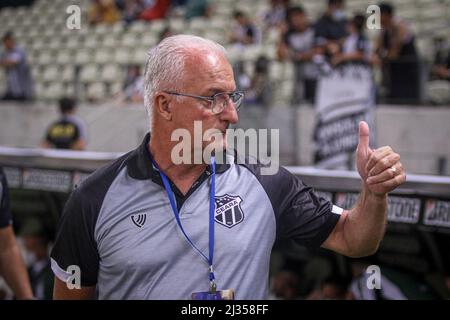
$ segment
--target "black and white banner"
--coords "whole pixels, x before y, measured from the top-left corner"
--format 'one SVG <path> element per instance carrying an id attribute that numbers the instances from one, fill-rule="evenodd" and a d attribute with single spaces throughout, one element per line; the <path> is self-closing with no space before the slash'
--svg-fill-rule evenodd
<path id="1" fill-rule="evenodd" d="M 368 122 L 371 132 L 371 145 L 374 141 L 374 130 L 372 118 L 372 113 L 374 105 L 374 86 L 372 69 L 369 65 L 358 63 L 350 63 L 336 67 L 330 72 L 320 76 L 316 94 L 316 104 L 317 122 L 314 135 L 315 145 L 315 165 L 320 168 L 331 169 L 348 169 L 349 154 L 354 152 L 358 143 L 358 125 L 361 120 Z"/>

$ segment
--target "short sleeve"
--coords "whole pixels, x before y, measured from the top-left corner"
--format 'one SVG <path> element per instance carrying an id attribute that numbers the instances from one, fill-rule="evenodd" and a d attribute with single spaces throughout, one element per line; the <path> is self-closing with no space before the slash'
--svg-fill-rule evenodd
<path id="1" fill-rule="evenodd" d="M 277 238 L 291 239 L 305 246 L 312 247 L 319 247 L 328 237 L 337 223 L 343 210 L 333 204 L 329 201 L 317 195 L 312 188 L 304 184 L 299 178 L 282 167 L 277 174 L 272 176 L 261 176 L 261 181 L 270 199 L 275 212 L 277 224 Z"/>
<path id="2" fill-rule="evenodd" d="M 66 271 L 71 266 L 79 266 L 81 273 L 81 286 L 94 286 L 97 282 L 97 278 L 99 261 L 99 257 L 94 236 L 95 225 L 99 209 L 95 201 L 90 200 L 88 196 L 80 191 L 80 189 L 74 190 L 66 204 L 61 218 L 58 224 L 58 229 L 54 245 L 51 253 L 52 265 L 52 269 L 56 276 L 62 281 L 66 281 L 72 275 Z"/>

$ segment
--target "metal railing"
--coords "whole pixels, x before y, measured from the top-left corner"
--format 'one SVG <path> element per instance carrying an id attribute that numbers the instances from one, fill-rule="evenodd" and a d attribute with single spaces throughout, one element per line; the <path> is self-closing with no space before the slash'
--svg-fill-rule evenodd
<path id="1" fill-rule="evenodd" d="M 26 189 L 68 193 L 91 172 L 103 165 L 119 157 L 122 153 L 90 152 L 0 147 L 0 164 L 4 170 L 11 188 Z M 389 196 L 388 218 L 390 222 L 415 225 L 433 230 L 446 232 L 450 232 L 450 177 L 440 176 L 412 175 L 407 175 L 407 181 Z M 358 198 L 358 193 L 361 187 L 361 181 L 357 172 L 351 171 L 317 169 L 312 167 L 286 167 L 289 171 L 301 178 L 303 182 L 312 187 L 323 196 L 331 200 L 337 205 L 347 209 L 354 205 Z"/>

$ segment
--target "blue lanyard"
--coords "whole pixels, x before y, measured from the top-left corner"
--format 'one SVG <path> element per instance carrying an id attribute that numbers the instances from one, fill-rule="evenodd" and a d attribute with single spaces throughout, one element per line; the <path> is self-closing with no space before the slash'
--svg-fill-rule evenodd
<path id="1" fill-rule="evenodd" d="M 170 185 L 169 181 L 165 174 L 159 169 L 156 163 L 152 160 L 155 167 L 158 168 L 161 177 L 165 188 L 168 195 L 172 210 L 176 220 L 179 227 L 186 239 L 189 243 L 207 262 L 209 266 L 209 277 L 212 293 L 216 290 L 215 278 L 213 268 L 214 246 L 214 220 L 215 198 L 215 159 L 214 155 L 211 159 L 212 174 L 211 181 L 210 193 L 209 214 L 209 258 L 206 257 L 194 244 L 185 232 L 180 220 L 179 214 L 173 192 Z"/>

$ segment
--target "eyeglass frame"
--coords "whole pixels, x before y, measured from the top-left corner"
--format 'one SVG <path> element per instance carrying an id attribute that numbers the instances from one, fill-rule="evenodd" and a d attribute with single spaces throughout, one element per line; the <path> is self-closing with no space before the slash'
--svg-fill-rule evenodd
<path id="1" fill-rule="evenodd" d="M 233 102 L 234 106 L 236 103 L 230 98 L 230 94 L 240 94 L 242 99 L 244 98 L 244 91 L 239 91 L 221 92 L 215 94 L 211 96 L 204 96 L 182 93 L 171 91 L 165 90 L 162 92 L 169 94 L 179 96 L 189 97 L 208 101 L 211 103 L 209 109 L 215 114 L 220 114 L 225 108 L 224 106 L 221 111 L 216 113 L 212 110 L 215 109 L 211 106 L 214 104 L 216 96 L 220 95 L 227 94 L 229 99 Z M 235 107 L 235 110 L 238 111 L 242 105 L 242 101 L 241 101 L 239 105 L 240 106 Z"/>

